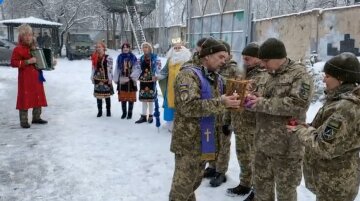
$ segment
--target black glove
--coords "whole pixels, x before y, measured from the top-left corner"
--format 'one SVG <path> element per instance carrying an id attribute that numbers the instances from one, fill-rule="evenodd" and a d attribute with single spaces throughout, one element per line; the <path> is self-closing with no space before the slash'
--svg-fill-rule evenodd
<path id="1" fill-rule="evenodd" d="M 222 129 L 223 134 L 227 136 L 231 134 L 231 130 L 229 125 L 224 125 L 223 124 Z"/>

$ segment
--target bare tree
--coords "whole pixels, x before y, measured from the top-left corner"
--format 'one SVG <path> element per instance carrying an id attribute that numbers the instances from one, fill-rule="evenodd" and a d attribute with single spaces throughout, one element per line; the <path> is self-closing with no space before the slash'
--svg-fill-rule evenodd
<path id="1" fill-rule="evenodd" d="M 7 19 L 5 18 L 5 14 L 3 4 L 1 4 L 0 7 L 2 15 L 0 16 L 2 16 L 2 20 L 3 20 Z"/>
<path id="2" fill-rule="evenodd" d="M 93 27 L 97 25 L 94 23 L 99 17 L 99 10 L 106 12 L 103 7 L 101 3 L 99 3 L 95 0 L 34 0 L 30 0 L 32 3 L 30 7 L 35 10 L 39 10 L 42 12 L 39 12 L 41 18 L 62 23 L 64 25 L 61 27 L 60 38 L 60 49 L 64 43 L 64 35 L 68 32 L 70 28 L 78 26 L 79 27 Z"/>
<path id="3" fill-rule="evenodd" d="M 4 14 L 3 18 L 15 18 L 33 16 L 42 18 L 51 21 L 62 23 L 64 25 L 61 27 L 60 38 L 60 47 L 62 47 L 64 40 L 64 35 L 68 32 L 70 28 L 75 27 L 104 27 L 105 21 L 102 16 L 107 12 L 104 8 L 101 2 L 94 0 L 30 0 L 26 1 L 22 0 L 9 0 L 4 2 Z"/>

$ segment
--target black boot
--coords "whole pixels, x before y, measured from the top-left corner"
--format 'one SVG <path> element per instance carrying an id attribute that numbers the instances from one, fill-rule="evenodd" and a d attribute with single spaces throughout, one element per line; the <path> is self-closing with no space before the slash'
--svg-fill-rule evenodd
<path id="1" fill-rule="evenodd" d="M 210 178 L 215 177 L 216 173 L 216 169 L 215 168 L 207 167 L 204 172 L 204 173 L 203 177 L 206 178 Z"/>
<path id="2" fill-rule="evenodd" d="M 149 115 L 148 122 L 148 123 L 152 123 L 153 121 L 153 115 Z"/>
<path id="3" fill-rule="evenodd" d="M 111 115 L 111 104 L 110 97 L 105 99 L 106 105 L 106 110 L 107 108 L 106 115 L 108 117 L 112 116 Z"/>
<path id="4" fill-rule="evenodd" d="M 97 117 L 101 117 L 102 115 L 102 99 L 97 99 L 97 104 L 98 110 Z"/>
<path id="5" fill-rule="evenodd" d="M 254 191 L 252 190 L 250 194 L 248 196 L 244 201 L 253 201 L 254 199 Z"/>
<path id="6" fill-rule="evenodd" d="M 231 188 L 227 189 L 227 194 L 230 196 L 243 196 L 247 194 L 251 191 L 251 188 L 249 187 L 244 186 L 240 184 L 239 185 L 233 188 Z"/>
<path id="7" fill-rule="evenodd" d="M 126 106 L 127 102 L 126 101 L 122 101 L 121 103 L 122 109 L 122 114 L 121 119 L 125 119 L 127 114 L 127 104 Z"/>
<path id="8" fill-rule="evenodd" d="M 46 124 L 49 123 L 45 120 L 41 119 L 41 116 L 40 118 L 42 110 L 41 107 L 37 107 L 39 108 L 33 108 L 32 115 L 33 113 L 32 123 L 35 124 Z"/>
<path id="9" fill-rule="evenodd" d="M 140 119 L 135 122 L 137 124 L 143 123 L 147 121 L 146 116 L 147 115 L 141 115 Z"/>
<path id="10" fill-rule="evenodd" d="M 226 178 L 225 174 L 223 173 L 221 173 L 217 172 L 215 176 L 216 177 L 213 177 L 210 181 L 210 185 L 213 187 L 217 187 L 219 186 L 223 183 L 225 183 L 227 179 Z"/>
<path id="11" fill-rule="evenodd" d="M 41 119 L 32 120 L 32 123 L 35 124 L 47 124 L 48 122 L 47 121 L 40 118 Z"/>
<path id="12" fill-rule="evenodd" d="M 128 113 L 127 115 L 127 119 L 131 119 L 132 118 L 132 114 L 134 102 L 129 102 Z"/>

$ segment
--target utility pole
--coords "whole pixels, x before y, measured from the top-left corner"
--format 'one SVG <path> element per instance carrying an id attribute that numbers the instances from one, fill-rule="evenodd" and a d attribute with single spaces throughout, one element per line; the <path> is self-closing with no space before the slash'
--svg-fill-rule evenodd
<path id="1" fill-rule="evenodd" d="M 254 40 L 253 35 L 253 22 L 252 24 L 253 16 L 252 11 L 251 0 L 245 0 L 246 9 L 245 10 L 245 24 L 246 22 L 245 31 L 245 46 L 249 43 Z"/>
<path id="2" fill-rule="evenodd" d="M 109 48 L 109 14 L 107 10 L 106 17 L 106 31 L 107 29 L 106 34 L 106 44 Z"/>
<path id="3" fill-rule="evenodd" d="M 112 33 L 113 37 L 113 41 L 112 46 L 113 44 L 112 48 L 114 49 L 118 48 L 115 46 L 117 46 L 116 41 L 116 26 L 117 28 L 116 23 L 116 17 L 115 12 L 112 13 L 113 23 L 113 35 Z"/>
<path id="4" fill-rule="evenodd" d="M 162 55 L 166 49 L 165 50 L 165 46 L 167 43 L 165 32 L 165 0 L 159 0 L 159 42 L 159 51 Z"/>

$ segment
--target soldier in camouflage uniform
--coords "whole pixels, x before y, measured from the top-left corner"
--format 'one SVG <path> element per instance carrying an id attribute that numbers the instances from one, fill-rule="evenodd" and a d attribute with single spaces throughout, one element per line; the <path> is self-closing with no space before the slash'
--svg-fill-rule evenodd
<path id="1" fill-rule="evenodd" d="M 205 170 L 204 177 L 207 178 L 211 178 L 210 183 L 211 187 L 219 187 L 222 183 L 226 182 L 226 177 L 225 175 L 228 169 L 228 165 L 230 157 L 231 135 L 231 128 L 230 130 L 231 119 L 229 119 L 229 123 L 228 121 L 225 125 L 223 121 L 218 122 L 219 124 L 217 125 L 218 129 L 222 131 L 223 135 L 219 135 L 219 153 L 217 156 L 215 161 L 210 161 L 208 166 Z M 227 79 L 241 79 L 242 73 L 238 66 L 236 61 L 232 60 L 231 49 L 229 44 L 224 41 L 220 41 L 225 45 L 228 51 L 228 57 L 224 66 L 221 67 L 219 73 L 223 78 L 226 82 Z M 230 113 L 226 112 L 225 114 L 221 114 L 219 118 L 224 119 L 226 115 L 230 117 Z"/>
<path id="2" fill-rule="evenodd" d="M 175 155 L 175 167 L 170 194 L 170 201 L 196 201 L 194 192 L 200 184 L 202 179 L 206 161 L 215 159 L 217 140 L 219 133 L 215 128 L 217 119 L 214 117 L 224 112 L 226 107 L 239 107 L 240 102 L 235 95 L 229 96 L 221 95 L 223 89 L 222 84 L 222 80 L 216 72 L 220 66 L 224 65 L 227 54 L 225 45 L 214 39 L 210 38 L 205 41 L 199 54 L 201 66 L 195 65 L 181 69 L 175 81 L 175 113 L 174 126 L 171 143 L 171 150 Z"/>
<path id="3" fill-rule="evenodd" d="M 354 54 L 350 53 L 343 53 L 334 57 L 327 62 L 324 67 L 325 76 L 323 81 L 326 83 L 326 100 L 323 106 L 318 112 L 310 127 L 305 125 L 293 126 L 288 126 L 305 146 L 304 169 L 304 175 L 306 187 L 315 194 L 317 201 L 353 201 L 357 195 L 359 187 L 359 174 L 360 124 L 360 89 L 356 84 L 360 82 L 360 65 L 358 60 Z"/>
<path id="4" fill-rule="evenodd" d="M 232 125 L 235 133 L 236 151 L 238 162 L 241 170 L 240 175 L 240 184 L 236 187 L 227 189 L 227 194 L 231 196 L 238 195 L 242 196 L 248 194 L 251 190 L 252 185 L 253 187 L 252 177 L 252 173 L 253 169 L 252 166 L 254 154 L 254 150 L 253 145 L 254 137 L 256 130 L 256 120 L 255 113 L 251 111 L 244 110 L 240 112 L 231 112 L 232 121 Z M 258 57 L 259 45 L 255 43 L 250 43 L 243 49 L 242 54 L 243 63 L 246 70 L 245 80 L 252 80 L 253 86 L 252 92 L 255 93 L 261 94 L 261 91 L 264 87 L 269 75 L 265 69 L 260 66 L 261 61 Z M 252 200 L 254 196 L 253 192 L 250 193 L 246 200 Z"/>
<path id="5" fill-rule="evenodd" d="M 255 201 L 271 201 L 275 200 L 275 186 L 278 201 L 296 201 L 297 197 L 296 188 L 300 183 L 302 176 L 301 166 L 304 152 L 304 148 L 296 137 L 287 133 L 286 126 L 291 119 L 295 118 L 301 121 L 305 121 L 306 115 L 313 93 L 313 81 L 306 69 L 304 65 L 295 62 L 287 58 L 286 50 L 284 45 L 280 40 L 273 38 L 269 38 L 260 47 L 259 52 L 259 56 L 270 75 L 260 96 L 254 95 L 249 95 L 245 106 L 256 112 L 256 131 L 254 139 L 255 154 L 254 159 L 254 175 Z"/>

